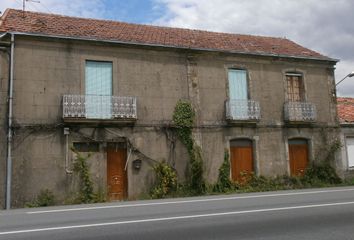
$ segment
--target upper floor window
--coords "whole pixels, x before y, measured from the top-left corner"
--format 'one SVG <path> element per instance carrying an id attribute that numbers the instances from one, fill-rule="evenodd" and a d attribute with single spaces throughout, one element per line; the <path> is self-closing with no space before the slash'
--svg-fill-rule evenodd
<path id="1" fill-rule="evenodd" d="M 111 96 L 112 94 L 112 62 L 90 61 L 86 61 L 85 68 L 85 94 L 88 95 L 98 95 Z"/>
<path id="2" fill-rule="evenodd" d="M 85 109 L 86 113 L 86 117 L 91 118 L 96 118 L 100 119 L 105 118 L 111 118 L 112 114 L 111 102 L 112 94 L 112 62 L 94 61 L 86 61 L 85 66 L 85 91 L 86 105 Z"/>
<path id="3" fill-rule="evenodd" d="M 304 87 L 303 78 L 302 74 L 298 73 L 286 73 L 287 91 L 287 98 L 289 102 L 301 102 L 305 100 L 304 97 Z"/>
<path id="4" fill-rule="evenodd" d="M 232 100 L 247 100 L 248 98 L 247 74 L 247 70 L 229 69 L 228 71 L 229 91 L 229 99 Z"/>

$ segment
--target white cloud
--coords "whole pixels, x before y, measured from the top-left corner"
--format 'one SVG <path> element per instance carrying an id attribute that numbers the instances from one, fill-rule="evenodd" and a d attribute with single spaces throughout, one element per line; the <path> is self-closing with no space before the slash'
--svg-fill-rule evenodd
<path id="1" fill-rule="evenodd" d="M 329 0 L 325 1 L 317 0 L 202 0 L 156 0 L 155 3 L 164 6 L 166 10 L 165 15 L 159 19 L 155 21 L 155 24 L 197 29 L 246 34 L 282 37 L 286 37 L 304 46 L 334 58 L 338 58 L 342 61 L 337 64 L 336 79 L 339 80 L 354 69 L 354 15 L 351 13 L 354 8 L 354 1 L 350 0 Z M 339 93 L 343 95 L 354 96 L 354 86 L 349 79 L 339 85 Z"/>
<path id="2" fill-rule="evenodd" d="M 33 11 L 37 11 L 51 13 L 66 15 L 84 17 L 101 18 L 105 16 L 106 11 L 105 6 L 101 0 L 89 0 L 91 1 L 83 0 L 40 0 L 39 3 L 37 2 L 26 1 L 26 10 Z M 6 8 L 11 8 L 22 9 L 22 0 L 0 0 L 0 11 L 4 12 Z"/>

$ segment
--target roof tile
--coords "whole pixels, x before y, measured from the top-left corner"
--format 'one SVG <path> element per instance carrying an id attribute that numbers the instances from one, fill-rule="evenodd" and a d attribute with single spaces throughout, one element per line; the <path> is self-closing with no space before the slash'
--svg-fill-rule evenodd
<path id="1" fill-rule="evenodd" d="M 288 56 L 302 58 L 313 58 L 322 60 L 337 61 L 309 49 L 303 47 L 285 38 L 278 38 L 213 32 L 178 28 L 161 27 L 137 24 L 132 24 L 114 21 L 72 17 L 52 14 L 41 13 L 11 9 L 7 9 L 1 18 L 0 25 L 0 32 L 16 32 L 47 35 L 61 37 L 73 37 L 106 41 L 115 41 L 139 44 L 160 45 L 168 47 L 190 48 L 194 49 L 211 50 L 252 54 Z"/>
<path id="2" fill-rule="evenodd" d="M 337 108 L 339 119 L 341 123 L 354 123 L 354 98 L 342 98 L 338 97 L 337 100 Z"/>

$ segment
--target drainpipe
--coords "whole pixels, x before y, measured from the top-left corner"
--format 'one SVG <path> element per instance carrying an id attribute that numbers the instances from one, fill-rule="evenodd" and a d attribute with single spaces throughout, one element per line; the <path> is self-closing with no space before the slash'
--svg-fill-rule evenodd
<path id="1" fill-rule="evenodd" d="M 7 168 L 6 177 L 7 175 L 6 182 L 6 210 L 9 210 L 11 207 L 11 193 L 12 171 L 12 138 L 13 134 L 12 129 L 13 105 L 13 90 L 14 68 L 14 34 L 11 33 L 11 40 L 10 61 L 9 83 L 8 96 L 8 126 L 7 147 Z"/>
<path id="2" fill-rule="evenodd" d="M 71 170 L 69 170 L 69 139 L 70 129 L 68 128 L 64 128 L 65 144 L 65 170 L 66 174 L 71 174 L 74 172 Z"/>

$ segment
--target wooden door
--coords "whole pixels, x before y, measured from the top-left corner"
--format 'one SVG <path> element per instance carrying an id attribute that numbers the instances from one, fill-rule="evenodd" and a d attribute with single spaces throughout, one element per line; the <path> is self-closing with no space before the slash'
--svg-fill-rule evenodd
<path id="1" fill-rule="evenodd" d="M 290 170 L 291 176 L 303 176 L 308 166 L 308 145 L 306 140 L 292 140 L 290 141 L 289 142 L 289 152 Z"/>
<path id="2" fill-rule="evenodd" d="M 254 169 L 253 157 L 253 153 L 252 142 L 249 140 L 236 140 L 231 142 L 230 143 L 231 160 L 232 176 L 232 180 L 235 181 L 242 183 L 247 179 L 247 174 L 253 173 Z"/>
<path id="3" fill-rule="evenodd" d="M 107 149 L 107 187 L 108 199 L 112 201 L 117 200 L 122 200 L 127 198 L 127 174 L 125 170 L 126 160 L 126 149 L 121 147 L 112 145 L 114 146 L 108 146 Z"/>

